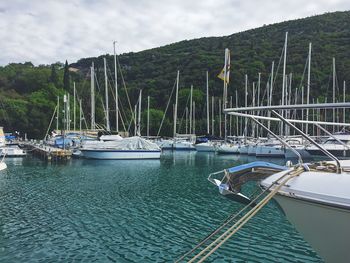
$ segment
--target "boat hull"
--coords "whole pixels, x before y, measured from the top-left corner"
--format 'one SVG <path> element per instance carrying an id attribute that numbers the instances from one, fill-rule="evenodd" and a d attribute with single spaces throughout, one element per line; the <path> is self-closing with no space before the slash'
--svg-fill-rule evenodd
<path id="1" fill-rule="evenodd" d="M 214 152 L 215 150 L 215 148 L 213 144 L 207 143 L 198 143 L 200 144 L 196 144 L 195 147 L 198 152 Z"/>
<path id="2" fill-rule="evenodd" d="M 131 150 L 81 150 L 82 157 L 89 159 L 98 159 L 117 160 L 121 160 L 140 159 L 160 159 L 160 157 L 161 151 L 153 151 Z"/>
<path id="3" fill-rule="evenodd" d="M 326 262 L 344 263 L 349 261 L 350 255 L 350 251 L 349 247 L 350 241 L 350 229 L 349 225 L 350 219 L 350 209 L 348 208 L 333 207 L 328 205 L 307 201 L 279 194 L 274 197 L 281 207 L 289 220 L 303 236 L 305 239 Z"/>
<path id="4" fill-rule="evenodd" d="M 282 147 L 277 146 L 257 146 L 256 149 L 256 156 L 259 157 L 284 157 L 285 155 L 285 154 Z"/>
<path id="5" fill-rule="evenodd" d="M 239 154 L 239 146 L 237 145 L 223 144 L 219 146 L 216 151 L 217 151 L 218 154 Z"/>

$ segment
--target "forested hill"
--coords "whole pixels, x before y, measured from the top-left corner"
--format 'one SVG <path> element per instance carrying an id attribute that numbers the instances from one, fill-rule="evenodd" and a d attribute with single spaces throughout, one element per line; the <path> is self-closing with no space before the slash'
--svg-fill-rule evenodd
<path id="1" fill-rule="evenodd" d="M 336 59 L 337 94 L 342 94 L 343 79 L 350 81 L 350 11 L 330 13 L 271 25 L 265 25 L 259 28 L 223 37 L 210 37 L 184 41 L 140 52 L 122 54 L 118 56 L 123 76 L 132 104 L 136 103 L 139 90 L 143 90 L 143 106 L 146 105 L 148 94 L 151 98 L 151 133 L 156 135 L 160 120 L 175 81 L 177 70 L 180 70 L 180 95 L 179 115 L 182 116 L 190 86 L 194 86 L 194 98 L 196 102 L 196 130 L 199 134 L 205 132 L 205 73 L 209 70 L 209 79 L 210 95 L 216 96 L 216 104 L 222 93 L 223 82 L 216 77 L 222 68 L 224 61 L 224 49 L 228 47 L 231 51 L 231 81 L 229 85 L 229 96 L 234 95 L 237 88 L 240 101 L 244 101 L 244 75 L 248 74 L 250 96 L 252 83 L 257 81 L 258 73 L 261 72 L 261 86 L 264 90 L 271 70 L 271 63 L 275 60 L 275 71 L 280 60 L 286 31 L 288 33 L 287 74 L 293 73 L 292 87 L 293 91 L 302 85 L 306 85 L 305 67 L 308 53 L 308 44 L 312 41 L 311 88 L 311 98 L 323 100 L 327 95 L 331 100 L 332 88 L 332 57 Z M 67 78 L 67 68 L 60 63 L 44 66 L 34 66 L 30 63 L 20 64 L 11 64 L 0 68 L 0 123 L 7 131 L 15 129 L 28 132 L 32 136 L 41 136 L 45 133 L 56 103 L 56 96 L 68 91 L 72 94 L 72 82 L 75 81 L 79 96 L 83 101 L 84 114 L 88 123 L 90 116 L 90 81 L 89 72 L 92 61 L 94 62 L 100 89 L 104 88 L 103 63 L 104 54 L 96 58 L 85 58 L 69 65 L 73 71 L 69 71 L 70 79 Z M 124 119 L 128 119 L 129 109 L 120 73 L 118 83 L 121 90 L 121 101 Z M 275 84 L 274 99 L 277 103 L 281 95 L 282 65 L 278 70 Z M 170 105 L 162 134 L 171 134 L 172 108 Z M 107 56 L 110 82 L 113 86 L 114 62 L 112 54 Z M 101 99 L 97 98 L 97 122 L 104 123 Z M 114 100 L 110 99 L 110 109 L 114 109 Z M 114 127 L 115 117 L 111 117 L 112 128 Z M 98 96 L 103 97 L 103 89 Z M 184 132 L 184 123 L 180 132 Z M 65 82 L 63 77 L 66 68 Z M 115 116 L 112 110 L 111 116 Z"/>

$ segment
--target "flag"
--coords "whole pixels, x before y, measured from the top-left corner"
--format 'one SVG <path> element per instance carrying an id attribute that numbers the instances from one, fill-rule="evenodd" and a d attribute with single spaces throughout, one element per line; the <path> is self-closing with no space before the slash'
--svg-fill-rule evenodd
<path id="1" fill-rule="evenodd" d="M 229 83 L 230 69 L 230 50 L 226 48 L 225 51 L 225 63 L 224 67 L 221 71 L 217 77 L 224 81 L 228 84 Z"/>

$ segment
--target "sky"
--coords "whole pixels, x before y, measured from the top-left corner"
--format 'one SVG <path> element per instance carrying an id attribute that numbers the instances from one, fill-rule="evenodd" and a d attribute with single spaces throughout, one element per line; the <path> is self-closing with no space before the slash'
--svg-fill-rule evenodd
<path id="1" fill-rule="evenodd" d="M 204 37 L 228 35 L 269 24 L 320 14 L 327 12 L 350 10 L 350 0 L 239 0 L 103 0 L 1 0 L 0 5 L 0 65 L 30 61 L 36 65 L 67 61 L 71 64 L 81 58 L 97 56 L 108 53 L 113 54 L 113 41 L 117 41 L 116 46 L 117 54 L 129 52 L 135 52 L 189 39 Z"/>

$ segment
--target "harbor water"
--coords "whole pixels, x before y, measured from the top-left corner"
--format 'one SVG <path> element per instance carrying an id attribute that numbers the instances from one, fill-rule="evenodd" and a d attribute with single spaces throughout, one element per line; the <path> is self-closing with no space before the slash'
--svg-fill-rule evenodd
<path id="1" fill-rule="evenodd" d="M 62 164 L 48 164 L 29 156 L 23 159 L 7 159 L 8 170 L 0 172 L 0 262 L 172 262 L 194 246 L 232 213 L 239 210 L 242 206 L 220 195 L 215 187 L 207 181 L 209 173 L 254 160 L 244 156 L 221 156 L 210 153 L 182 152 L 167 152 L 158 160 L 109 161 L 91 160 L 75 160 Z M 287 220 L 275 202 L 271 202 L 221 248 L 209 258 L 208 262 L 323 262 Z M 253 194 L 257 189 L 256 184 L 252 183 L 245 189 Z M 273 160 L 281 165 L 285 160 Z"/>

